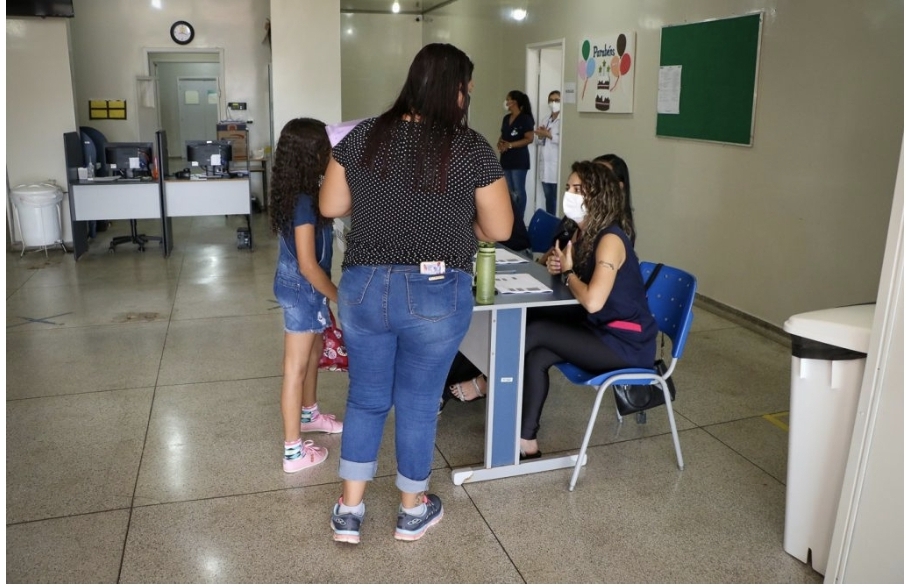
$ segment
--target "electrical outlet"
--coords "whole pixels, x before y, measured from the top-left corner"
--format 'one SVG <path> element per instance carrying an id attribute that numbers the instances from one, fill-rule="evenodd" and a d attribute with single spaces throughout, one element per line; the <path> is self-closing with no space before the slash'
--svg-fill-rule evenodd
<path id="1" fill-rule="evenodd" d="M 231 110 L 246 110 L 247 108 L 247 103 L 245 102 L 229 102 L 227 107 Z"/>

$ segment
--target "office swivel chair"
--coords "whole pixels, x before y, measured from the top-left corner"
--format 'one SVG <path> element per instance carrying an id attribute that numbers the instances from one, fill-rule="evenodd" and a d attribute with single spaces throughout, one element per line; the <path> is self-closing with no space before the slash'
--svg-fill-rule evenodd
<path id="1" fill-rule="evenodd" d="M 95 156 L 89 163 L 86 157 L 86 165 L 93 165 L 95 172 L 95 176 L 104 177 L 108 175 L 108 165 L 106 159 L 106 153 L 107 141 L 105 135 L 95 128 L 86 126 L 80 126 L 79 129 L 84 142 L 86 138 L 92 142 Z"/>
<path id="2" fill-rule="evenodd" d="M 95 171 L 95 176 L 104 177 L 108 176 L 110 171 L 108 162 L 106 160 L 106 149 L 108 142 L 104 134 L 92 127 L 81 126 L 80 131 L 85 151 L 85 163 L 92 166 Z M 130 235 L 117 236 L 112 238 L 108 248 L 108 252 L 115 252 L 117 245 L 128 243 L 138 244 L 138 250 L 143 252 L 148 241 L 156 241 L 161 242 L 162 238 L 158 236 L 149 236 L 138 233 L 137 220 L 130 219 Z M 89 226 L 89 236 L 94 238 L 98 230 L 105 230 L 107 221 L 96 221 L 99 223 L 103 222 L 103 228 L 99 225 L 95 227 L 95 221 L 90 221 Z"/>

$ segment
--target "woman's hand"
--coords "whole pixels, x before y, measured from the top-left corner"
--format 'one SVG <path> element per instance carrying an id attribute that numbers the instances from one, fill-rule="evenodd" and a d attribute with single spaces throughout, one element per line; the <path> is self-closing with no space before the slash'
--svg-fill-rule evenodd
<path id="1" fill-rule="evenodd" d="M 555 242 L 552 252 L 549 256 L 546 263 L 547 268 L 550 274 L 555 275 L 573 269 L 572 248 L 572 243 L 570 240 L 564 249 L 560 249 L 559 242 Z"/>

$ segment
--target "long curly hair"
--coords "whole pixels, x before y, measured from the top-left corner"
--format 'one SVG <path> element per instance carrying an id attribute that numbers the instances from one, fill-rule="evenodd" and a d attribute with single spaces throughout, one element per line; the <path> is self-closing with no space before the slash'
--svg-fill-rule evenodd
<path id="1" fill-rule="evenodd" d="M 307 194 L 312 198 L 317 216 L 318 225 L 323 225 L 328 221 L 321 216 L 318 207 L 318 199 L 321 179 L 329 161 L 331 147 L 324 122 L 310 118 L 296 118 L 286 123 L 281 132 L 275 154 L 271 183 L 270 226 L 275 235 L 292 228 L 296 204 L 300 194 Z"/>
<path id="2" fill-rule="evenodd" d="M 571 170 L 578 176 L 584 190 L 584 205 L 586 212 L 583 235 L 577 247 L 574 264 L 578 266 L 583 266 L 594 253 L 595 238 L 602 230 L 612 225 L 618 225 L 631 240 L 635 232 L 631 217 L 626 212 L 625 195 L 619 184 L 619 180 L 611 169 L 591 161 L 579 161 L 572 164 Z"/>

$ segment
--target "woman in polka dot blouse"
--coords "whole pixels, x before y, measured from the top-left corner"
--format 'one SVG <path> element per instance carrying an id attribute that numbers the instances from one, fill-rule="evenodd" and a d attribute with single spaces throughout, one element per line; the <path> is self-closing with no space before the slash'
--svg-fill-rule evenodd
<path id="1" fill-rule="evenodd" d="M 363 121 L 335 146 L 320 193 L 320 211 L 326 217 L 352 216 L 337 301 L 349 357 L 349 389 L 339 467 L 344 489 L 330 519 L 336 541 L 358 543 L 364 512 L 364 492 L 375 473 L 385 420 L 391 408 L 395 410 L 396 484 L 402 493 L 395 538 L 415 541 L 444 515 L 438 496 L 427 494 L 436 431 L 437 409 L 449 367 L 470 323 L 472 310 L 472 259 L 478 240 L 495 241 L 508 239 L 513 225 L 513 213 L 503 173 L 490 144 L 466 124 L 473 65 L 464 52 L 449 44 L 428 44 L 416 55 L 395 105 L 378 117 Z"/>

